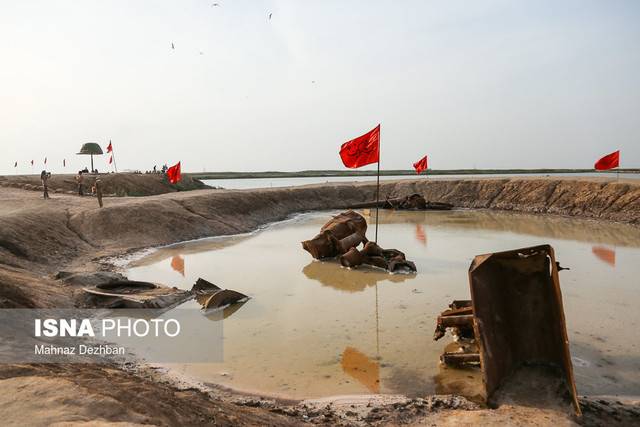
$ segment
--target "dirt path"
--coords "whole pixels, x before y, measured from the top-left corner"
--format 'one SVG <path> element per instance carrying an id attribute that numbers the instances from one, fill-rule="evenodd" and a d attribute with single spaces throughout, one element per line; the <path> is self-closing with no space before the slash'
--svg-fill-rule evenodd
<path id="1" fill-rule="evenodd" d="M 105 199 L 105 207 L 100 209 L 95 198 L 58 193 L 45 202 L 39 192 L 0 186 L 0 307 L 72 307 L 78 289 L 53 278 L 58 271 L 92 271 L 112 268 L 103 262 L 106 256 L 120 255 L 128 251 L 209 236 L 242 233 L 300 211 L 343 208 L 373 200 L 375 188 L 372 183 L 337 183 L 291 188 L 276 188 L 253 190 L 199 190 L 142 197 L 113 197 Z M 43 365 L 39 366 L 0 365 L 0 418 L 18 426 L 36 420 L 43 425 L 59 422 L 121 422 L 164 425 L 209 425 L 213 423 L 235 425 L 298 425 L 307 421 L 332 425 L 341 423 L 347 425 L 401 423 L 452 425 L 502 424 L 531 425 L 570 425 L 573 421 L 566 411 L 553 408 L 548 410 L 506 405 L 497 410 L 452 407 L 445 404 L 435 407 L 423 402 L 410 401 L 398 406 L 380 405 L 381 409 L 354 416 L 329 408 L 318 410 L 258 404 L 231 403 L 194 390 L 181 391 L 175 387 L 112 367 Z M 635 181 L 615 181 L 603 179 L 517 179 L 425 180 L 386 182 L 382 185 L 382 198 L 419 192 L 429 200 L 448 202 L 458 207 L 501 209 L 517 211 L 547 213 L 624 222 L 640 226 L 640 184 Z M 623 425 L 634 416 L 632 412 L 616 411 L 624 415 L 619 423 L 604 406 L 592 419 Z"/>

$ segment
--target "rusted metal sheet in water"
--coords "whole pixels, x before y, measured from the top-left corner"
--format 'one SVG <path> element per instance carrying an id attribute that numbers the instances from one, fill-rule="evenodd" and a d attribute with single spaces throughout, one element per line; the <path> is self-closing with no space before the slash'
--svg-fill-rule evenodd
<path id="1" fill-rule="evenodd" d="M 557 266 L 553 249 L 549 244 L 527 248 L 476 256 L 471 265 L 469 272 L 470 287 L 473 309 L 475 334 L 480 348 L 480 356 L 487 402 L 491 404 L 494 393 L 507 382 L 510 376 L 520 367 L 531 365 L 550 365 L 556 367 L 565 380 L 576 414 L 580 413 L 571 360 Z"/>

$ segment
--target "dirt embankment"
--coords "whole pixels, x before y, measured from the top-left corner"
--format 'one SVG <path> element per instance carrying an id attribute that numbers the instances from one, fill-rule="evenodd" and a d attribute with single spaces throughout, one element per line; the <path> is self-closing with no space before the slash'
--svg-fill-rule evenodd
<path id="1" fill-rule="evenodd" d="M 181 181 L 175 185 L 168 182 L 166 176 L 160 173 L 150 174 L 120 173 L 116 174 L 83 174 L 84 179 L 83 184 L 85 193 L 90 193 L 96 178 L 100 178 L 102 182 L 103 194 L 107 196 L 148 196 L 180 191 L 185 191 L 209 188 L 205 183 L 184 173 Z M 15 175 L 11 176 L 0 176 L 0 186 L 17 188 L 34 191 L 42 191 L 42 183 L 39 175 Z M 49 192 L 53 194 L 77 194 L 78 190 L 77 186 L 76 175 L 72 174 L 53 174 L 48 182 Z"/>

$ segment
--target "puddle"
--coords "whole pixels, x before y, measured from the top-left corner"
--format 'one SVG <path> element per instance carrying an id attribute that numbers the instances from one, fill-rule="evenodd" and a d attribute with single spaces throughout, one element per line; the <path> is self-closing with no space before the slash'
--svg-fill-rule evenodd
<path id="1" fill-rule="evenodd" d="M 198 277 L 251 296 L 252 300 L 224 312 L 224 363 L 171 365 L 171 369 L 200 381 L 215 383 L 246 391 L 297 398 L 314 398 L 341 394 L 400 393 L 412 396 L 434 393 L 459 392 L 471 396 L 477 393 L 481 384 L 477 370 L 453 370 L 440 367 L 437 360 L 448 339 L 432 341 L 436 315 L 454 299 L 469 299 L 468 268 L 474 255 L 546 243 L 551 243 L 564 270 L 560 277 L 579 394 L 640 395 L 640 336 L 635 332 L 640 326 L 638 277 L 640 273 L 640 230 L 626 225 L 597 223 L 593 221 L 484 211 L 416 212 L 380 212 L 379 243 L 384 247 L 401 249 L 418 267 L 418 275 L 392 275 L 379 271 L 346 270 L 336 263 L 315 261 L 301 248 L 300 241 L 313 237 L 328 219 L 331 212 L 306 214 L 253 234 L 192 242 L 162 249 L 134 262 L 128 273 L 131 280 L 149 280 L 189 289 Z M 202 328 L 207 328 L 212 320 L 202 315 Z M 197 341 L 190 351 L 198 351 Z"/>

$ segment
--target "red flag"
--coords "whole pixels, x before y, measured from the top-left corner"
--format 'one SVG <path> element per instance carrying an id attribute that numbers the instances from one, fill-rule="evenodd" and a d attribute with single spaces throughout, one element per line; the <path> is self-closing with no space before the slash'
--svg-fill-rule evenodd
<path id="1" fill-rule="evenodd" d="M 175 184 L 181 180 L 181 165 L 179 161 L 177 164 L 171 167 L 167 170 L 166 174 L 171 184 Z"/>
<path id="2" fill-rule="evenodd" d="M 594 166 L 596 170 L 607 170 L 615 168 L 620 166 L 619 165 L 620 151 L 618 150 L 601 158 L 596 162 Z"/>
<path id="3" fill-rule="evenodd" d="M 111 141 L 110 141 L 106 149 L 107 153 L 109 153 L 113 151 L 112 145 Z"/>
<path id="4" fill-rule="evenodd" d="M 342 144 L 340 151 L 340 155 L 344 165 L 348 168 L 358 168 L 365 165 L 379 162 L 380 124 L 371 131 L 359 137 Z"/>
<path id="5" fill-rule="evenodd" d="M 113 159 L 113 155 L 111 155 L 108 162 L 110 164 L 112 164 Z"/>
<path id="6" fill-rule="evenodd" d="M 425 156 L 415 163 L 413 165 L 414 168 L 418 174 L 419 174 L 424 171 L 428 168 L 427 163 L 427 157 L 425 154 Z"/>

